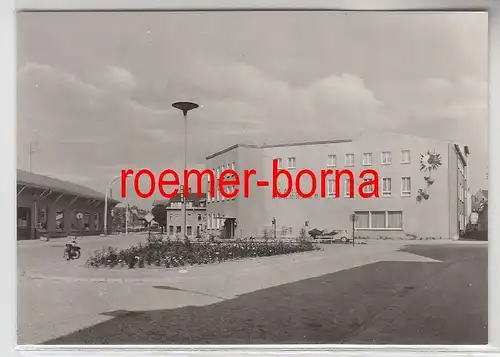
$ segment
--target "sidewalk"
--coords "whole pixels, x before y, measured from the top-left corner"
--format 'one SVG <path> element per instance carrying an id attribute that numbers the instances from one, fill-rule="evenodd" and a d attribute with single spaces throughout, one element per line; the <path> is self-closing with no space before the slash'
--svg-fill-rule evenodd
<path id="1" fill-rule="evenodd" d="M 147 232 L 136 232 L 132 233 L 127 234 L 129 235 L 123 234 L 117 234 L 117 233 L 106 235 L 108 236 L 100 235 L 76 236 L 77 242 L 94 242 L 92 241 L 111 239 L 121 237 L 142 236 L 147 235 Z M 76 237 L 73 235 L 70 236 L 51 238 L 47 241 L 39 240 L 41 239 L 25 240 L 17 240 L 17 247 L 31 246 L 44 245 L 48 245 L 51 243 L 59 243 L 67 241 L 71 239 L 71 237 Z"/>

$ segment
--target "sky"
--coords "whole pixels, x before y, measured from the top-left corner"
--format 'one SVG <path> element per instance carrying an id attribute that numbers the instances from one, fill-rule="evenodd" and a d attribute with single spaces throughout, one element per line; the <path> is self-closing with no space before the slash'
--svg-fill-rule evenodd
<path id="1" fill-rule="evenodd" d="M 32 171 L 81 184 L 104 193 L 108 182 L 124 168 L 138 169 L 147 168 L 157 173 L 167 168 L 182 171 L 184 139 L 182 114 L 171 106 L 172 101 L 185 100 L 196 101 L 204 106 L 189 113 L 188 168 L 202 168 L 206 156 L 237 143 L 255 144 L 350 138 L 363 131 L 384 130 L 457 142 L 470 147 L 469 170 L 471 191 L 487 187 L 488 141 L 488 27 L 487 13 L 403 13 L 271 11 L 267 12 L 155 12 L 18 13 L 17 18 L 18 69 L 17 147 L 18 169 L 29 169 L 30 143 L 35 144 L 31 162 Z M 136 197 L 129 188 L 127 202 L 150 209 L 152 201 Z M 119 182 L 113 186 L 113 196 L 117 198 L 120 192 Z"/>

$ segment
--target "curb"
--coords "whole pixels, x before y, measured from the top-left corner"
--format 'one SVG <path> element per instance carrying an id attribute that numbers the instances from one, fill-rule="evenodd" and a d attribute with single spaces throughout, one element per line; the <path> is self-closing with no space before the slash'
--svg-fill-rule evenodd
<path id="1" fill-rule="evenodd" d="M 96 283 L 141 283 L 164 282 L 166 279 L 158 278 L 117 278 L 95 277 L 69 277 L 48 275 L 38 274 L 25 273 L 21 277 L 31 280 L 44 280 L 66 282 Z"/>

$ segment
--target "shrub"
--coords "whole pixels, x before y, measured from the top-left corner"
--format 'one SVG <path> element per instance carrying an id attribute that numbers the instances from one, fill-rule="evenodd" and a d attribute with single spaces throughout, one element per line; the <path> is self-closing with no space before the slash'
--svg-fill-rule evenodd
<path id="1" fill-rule="evenodd" d="M 146 243 L 120 250 L 110 248 L 95 252 L 87 261 L 87 267 L 104 267 L 113 268 L 118 266 L 132 268 L 149 266 L 178 267 L 188 265 L 196 265 L 207 264 L 237 259 L 278 255 L 316 250 L 317 248 L 308 240 L 299 238 L 296 242 L 273 241 L 257 242 L 252 240 L 248 241 L 228 242 L 197 242 L 193 243 L 188 240 L 180 241 L 163 240 L 156 237 L 156 239 L 148 239 Z"/>

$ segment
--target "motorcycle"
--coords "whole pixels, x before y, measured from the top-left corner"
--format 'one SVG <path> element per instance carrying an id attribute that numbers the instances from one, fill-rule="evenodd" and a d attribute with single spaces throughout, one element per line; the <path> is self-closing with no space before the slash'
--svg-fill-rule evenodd
<path id="1" fill-rule="evenodd" d="M 79 259 L 81 255 L 80 248 L 77 244 L 75 240 L 71 242 L 66 244 L 63 257 L 67 260 L 75 259 Z"/>

